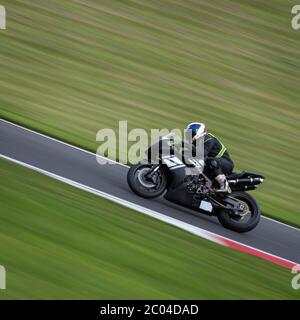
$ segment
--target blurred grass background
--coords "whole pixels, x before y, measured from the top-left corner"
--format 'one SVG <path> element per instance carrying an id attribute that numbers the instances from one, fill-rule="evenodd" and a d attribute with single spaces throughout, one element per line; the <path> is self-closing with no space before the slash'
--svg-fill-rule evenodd
<path id="1" fill-rule="evenodd" d="M 7 274 L 7 290 L 0 290 L 0 299 L 236 299 L 299 299 L 299 293 L 291 287 L 292 273 L 288 270 L 255 257 L 226 248 L 194 236 L 186 232 L 103 199 L 8 162 L 1 160 L 0 165 L 1 182 L 0 187 L 1 200 L 0 213 L 0 264 L 5 266 Z"/>
<path id="2" fill-rule="evenodd" d="M 214 0 L 210 1 L 192 0 L 148 0 L 130 1 L 126 0 L 26 1 L 1 0 L 7 11 L 7 30 L 0 33 L 0 115 L 6 118 L 91 150 L 95 151 L 98 145 L 95 140 L 96 131 L 103 128 L 117 128 L 119 120 L 129 120 L 129 128 L 182 128 L 191 121 L 203 121 L 227 146 L 236 164 L 236 170 L 249 170 L 261 173 L 267 177 L 265 184 L 255 193 L 265 214 L 300 226 L 299 205 L 299 132 L 300 32 L 291 28 L 291 11 L 294 1 L 284 0 Z"/>

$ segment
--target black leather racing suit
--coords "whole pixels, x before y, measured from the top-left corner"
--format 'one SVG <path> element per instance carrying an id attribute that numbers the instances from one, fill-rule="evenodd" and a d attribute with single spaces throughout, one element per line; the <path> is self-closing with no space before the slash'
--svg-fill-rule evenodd
<path id="1" fill-rule="evenodd" d="M 204 138 L 204 155 L 205 165 L 204 172 L 212 178 L 216 177 L 220 174 L 229 174 L 233 172 L 234 164 L 230 157 L 228 152 L 226 148 L 219 139 L 210 133 L 207 133 Z"/>

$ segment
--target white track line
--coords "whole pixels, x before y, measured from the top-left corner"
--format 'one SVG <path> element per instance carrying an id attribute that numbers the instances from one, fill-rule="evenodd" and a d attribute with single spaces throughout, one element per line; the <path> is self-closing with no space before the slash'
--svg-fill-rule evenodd
<path id="1" fill-rule="evenodd" d="M 291 268 L 297 264 L 297 263 L 280 257 L 244 244 L 219 235 L 217 234 L 192 225 L 150 209 L 141 206 L 130 202 L 126 200 L 87 186 L 72 180 L 68 179 L 45 170 L 31 165 L 4 155 L 0 154 L 0 158 L 7 160 L 43 174 L 72 186 L 83 190 L 112 201 L 121 205 L 142 213 L 146 215 L 184 230 L 197 236 L 224 246 L 230 247 L 243 252 L 260 257 L 261 258 L 277 264 L 287 268 Z"/>
<path id="2" fill-rule="evenodd" d="M 295 230 L 300 231 L 300 228 L 298 228 L 294 226 L 289 225 L 285 223 L 279 221 L 269 217 L 265 216 L 262 215 L 262 216 L 264 219 L 272 221 L 277 223 L 278 224 L 283 225 L 283 226 L 291 228 Z"/>
<path id="3" fill-rule="evenodd" d="M 9 121 L 4 119 L 0 119 L 0 121 L 4 122 L 11 125 L 22 129 L 45 138 L 59 143 L 86 153 L 94 156 L 108 160 L 108 161 L 124 167 L 129 168 L 130 166 L 124 164 L 100 155 L 98 155 L 92 152 L 76 146 L 70 144 L 59 140 L 57 139 L 46 135 L 27 128 Z M 266 216 L 262 216 L 262 218 L 269 220 L 281 225 L 300 231 L 300 228 L 295 227 L 279 221 Z"/>

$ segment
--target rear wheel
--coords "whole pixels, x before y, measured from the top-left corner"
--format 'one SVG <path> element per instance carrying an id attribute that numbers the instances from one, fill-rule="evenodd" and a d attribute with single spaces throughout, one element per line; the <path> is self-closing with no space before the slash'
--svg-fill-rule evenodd
<path id="1" fill-rule="evenodd" d="M 239 202 L 243 209 L 238 215 L 233 213 L 229 210 L 225 209 L 220 210 L 217 215 L 218 219 L 223 226 L 227 228 L 241 233 L 250 231 L 256 227 L 260 220 L 260 209 L 258 204 L 254 198 L 248 194 L 244 192 L 234 192 L 228 196 Z"/>
<path id="2" fill-rule="evenodd" d="M 167 184 L 167 179 L 165 175 L 162 170 L 158 170 L 153 173 L 155 174 L 149 175 L 150 171 L 151 173 L 152 165 L 150 164 L 138 164 L 131 167 L 130 168 L 127 175 L 127 180 L 128 184 L 134 193 L 145 198 L 154 198 L 160 196 L 165 191 Z"/>

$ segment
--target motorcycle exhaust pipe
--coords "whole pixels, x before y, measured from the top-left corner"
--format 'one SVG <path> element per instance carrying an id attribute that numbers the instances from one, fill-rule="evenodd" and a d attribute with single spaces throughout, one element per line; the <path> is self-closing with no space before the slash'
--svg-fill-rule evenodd
<path id="1" fill-rule="evenodd" d="M 251 178 L 246 178 L 238 179 L 228 180 L 228 183 L 231 184 L 240 184 L 238 183 L 244 184 L 248 184 L 253 185 L 262 183 L 265 180 L 262 178 L 258 178 L 260 177 L 254 178 L 253 178 L 249 177 Z"/>

